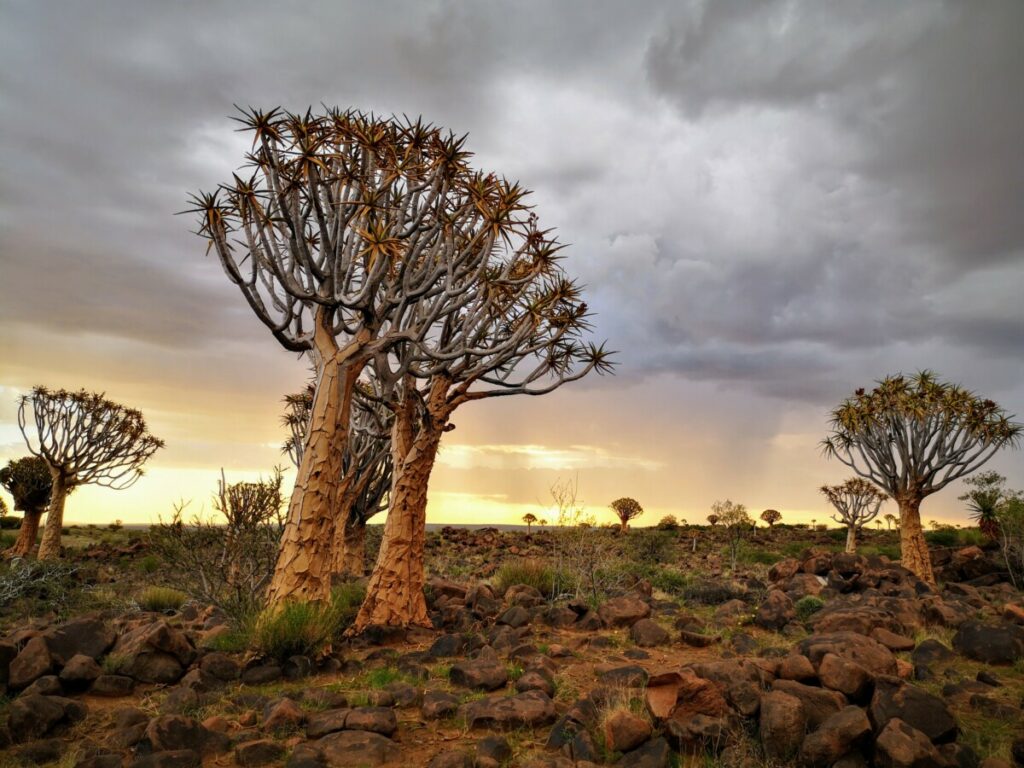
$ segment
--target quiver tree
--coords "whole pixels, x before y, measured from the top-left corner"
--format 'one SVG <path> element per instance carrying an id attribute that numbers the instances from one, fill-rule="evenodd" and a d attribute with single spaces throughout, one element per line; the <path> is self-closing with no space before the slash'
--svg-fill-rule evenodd
<path id="1" fill-rule="evenodd" d="M 142 465 L 165 443 L 149 433 L 141 412 L 112 402 L 100 394 L 62 390 L 51 391 L 43 387 L 37 387 L 20 399 L 18 414 L 19 427 L 31 452 L 46 461 L 52 479 L 51 498 L 39 553 L 40 560 L 59 558 L 64 506 L 67 494 L 79 485 L 93 484 L 119 490 L 132 486 L 143 474 Z M 28 426 L 30 411 L 33 427 Z"/>
<path id="2" fill-rule="evenodd" d="M 958 497 L 960 501 L 966 501 L 971 518 L 976 522 L 982 533 L 992 540 L 999 540 L 999 528 L 998 515 L 999 507 L 1006 495 L 1005 484 L 1007 478 L 994 471 L 986 471 L 965 479 L 964 483 L 970 490 Z"/>
<path id="3" fill-rule="evenodd" d="M 470 187 L 479 218 L 471 231 L 459 233 L 455 253 L 473 254 L 480 260 L 477 274 L 466 280 L 445 279 L 446 303 L 420 337 L 392 346 L 386 361 L 379 361 L 374 370 L 396 397 L 391 443 L 394 473 L 380 553 L 368 584 L 367 596 L 352 628 L 358 633 L 370 626 L 430 626 L 423 593 L 425 525 L 428 484 L 443 433 L 455 428 L 450 419 L 457 407 L 475 400 L 520 394 L 544 395 L 593 371 L 609 371 L 608 352 L 580 338 L 589 327 L 587 305 L 582 301 L 580 289 L 559 267 L 558 243 L 537 227 L 536 218 L 526 209 L 524 189 L 495 177 L 475 175 Z M 409 306 L 409 312 L 422 313 L 430 308 Z"/>
<path id="4" fill-rule="evenodd" d="M 889 497 L 872 484 L 861 478 L 852 478 L 839 485 L 832 486 L 824 485 L 819 490 L 836 510 L 837 514 L 832 516 L 834 520 L 846 526 L 847 534 L 845 551 L 852 554 L 856 552 L 856 544 L 858 535 L 863 526 L 875 519 L 879 512 L 881 504 Z M 881 519 L 877 523 L 881 525 Z"/>
<path id="5" fill-rule="evenodd" d="M 391 477 L 390 427 L 392 419 L 390 410 L 382 401 L 371 380 L 365 378 L 358 381 L 354 390 L 349 428 L 350 432 L 342 458 L 342 489 L 337 502 L 339 509 L 336 513 L 331 550 L 330 574 L 341 579 L 363 576 L 365 572 L 365 527 L 370 518 L 387 508 L 387 495 L 390 489 Z M 309 423 L 315 388 L 311 384 L 300 392 L 285 397 L 286 411 L 282 420 L 290 434 L 281 448 L 298 468 L 301 463 L 302 451 Z"/>
<path id="6" fill-rule="evenodd" d="M 538 518 L 532 513 L 526 513 L 522 518 L 523 522 L 527 525 L 528 529 L 528 535 L 531 535 L 532 525 L 538 522 Z"/>
<path id="7" fill-rule="evenodd" d="M 0 484 L 13 498 L 15 510 L 23 513 L 19 534 L 15 544 L 4 553 L 12 557 L 26 557 L 31 555 L 35 548 L 41 518 L 50 502 L 51 492 L 53 482 L 49 467 L 44 459 L 37 456 L 30 456 L 10 461 L 0 472 Z"/>
<path id="8" fill-rule="evenodd" d="M 613 501 L 609 505 L 620 521 L 620 532 L 625 534 L 628 530 L 630 521 L 640 516 L 643 512 L 641 505 L 634 499 L 627 497 L 623 497 Z"/>
<path id="9" fill-rule="evenodd" d="M 200 214 L 199 233 L 209 240 L 230 280 L 238 286 L 252 310 L 285 349 L 310 355 L 316 371 L 314 397 L 279 557 L 268 595 L 272 603 L 289 597 L 327 599 L 335 528 L 345 523 L 354 495 L 345 491 L 354 476 L 344 472 L 354 389 L 366 364 L 398 342 L 416 343 L 454 311 L 466 309 L 464 285 L 479 281 L 496 240 L 503 235 L 500 212 L 489 206 L 490 186 L 468 168 L 463 138 L 421 123 L 329 109 L 323 114 L 292 114 L 278 110 L 245 110 L 239 120 L 253 138 L 251 177 L 238 176 L 212 193 L 194 195 L 192 211 Z"/>
<path id="10" fill-rule="evenodd" d="M 706 519 L 709 524 L 713 528 L 718 525 L 719 520 L 719 516 L 713 513 L 708 515 Z"/>
<path id="11" fill-rule="evenodd" d="M 927 583 L 936 583 L 920 519 L 920 504 L 925 497 L 983 466 L 1001 447 L 1017 445 L 1023 425 L 1014 422 L 994 401 L 983 399 L 957 385 L 938 381 L 934 374 L 926 370 L 911 377 L 899 375 L 884 378 L 871 392 L 859 389 L 832 412 L 832 432 L 823 442 L 824 451 L 888 493 L 898 504 L 900 517 L 901 563 Z"/>
<path id="12" fill-rule="evenodd" d="M 766 509 L 761 513 L 760 518 L 763 521 L 772 529 L 776 523 L 777 523 L 783 518 L 780 512 L 774 509 Z"/>

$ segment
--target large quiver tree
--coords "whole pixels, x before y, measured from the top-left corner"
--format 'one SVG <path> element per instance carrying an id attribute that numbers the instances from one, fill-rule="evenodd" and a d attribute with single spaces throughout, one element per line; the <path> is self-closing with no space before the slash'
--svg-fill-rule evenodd
<path id="1" fill-rule="evenodd" d="M 843 484 L 832 486 L 824 485 L 819 489 L 838 513 L 832 516 L 834 520 L 846 526 L 847 534 L 845 551 L 852 554 L 856 552 L 857 537 L 861 529 L 877 517 L 882 504 L 888 497 L 872 484 L 860 477 L 847 479 Z"/>
<path id="2" fill-rule="evenodd" d="M 461 273 L 478 265 L 462 251 L 453 252 L 455 241 L 481 217 L 466 184 L 463 139 L 424 124 L 331 109 L 322 114 L 289 114 L 276 109 L 269 112 L 249 110 L 238 119 L 253 138 L 252 177 L 237 177 L 214 193 L 195 195 L 193 211 L 200 213 L 199 233 L 208 239 L 229 278 L 239 287 L 252 310 L 286 349 L 310 354 L 317 371 L 312 408 L 278 561 L 268 595 L 272 603 L 288 598 L 324 599 L 329 596 L 334 530 L 345 510 L 339 499 L 351 499 L 344 486 L 354 477 L 344 472 L 353 390 L 368 359 L 399 337 L 418 338 L 422 331 L 409 321 L 431 322 L 447 299 L 446 285 L 465 280 Z M 418 314 L 408 310 L 425 305 L 434 309 Z"/>
<path id="3" fill-rule="evenodd" d="M 564 274 L 558 263 L 559 244 L 541 230 L 524 202 L 525 190 L 495 177 L 477 175 L 470 188 L 479 214 L 476 230 L 459 233 L 454 252 L 479 260 L 478 274 L 463 282 L 447 280 L 445 304 L 436 310 L 421 306 L 411 312 L 436 311 L 427 333 L 391 348 L 387 363 L 376 366 L 376 375 L 389 382 L 396 401 L 392 439 L 393 477 L 381 549 L 367 587 L 367 597 L 354 623 L 354 632 L 372 626 L 430 626 L 423 593 L 425 526 L 428 484 L 443 434 L 452 429 L 451 416 L 461 404 L 486 398 L 520 394 L 543 395 L 592 371 L 609 371 L 608 352 L 580 339 L 589 326 L 587 305 L 582 301 L 579 287 Z"/>
<path id="4" fill-rule="evenodd" d="M 1001 448 L 1018 444 L 1022 428 L 998 405 L 955 384 L 940 382 L 932 372 L 924 371 L 910 377 L 897 375 L 884 378 L 870 391 L 859 389 L 832 412 L 832 432 L 823 442 L 824 451 L 888 493 L 900 508 L 901 563 L 925 582 L 936 583 L 920 518 L 921 500 L 984 465 Z"/>
<path id="5" fill-rule="evenodd" d="M 119 490 L 132 486 L 143 474 L 142 465 L 165 443 L 149 433 L 141 412 L 107 400 L 103 395 L 82 391 L 52 390 L 37 387 L 20 399 L 18 418 L 19 427 L 31 452 L 46 462 L 52 478 L 51 498 L 39 553 L 39 559 L 59 558 L 65 500 L 68 493 L 79 485 L 93 484 Z M 29 426 L 29 412 L 34 428 Z"/>
<path id="6" fill-rule="evenodd" d="M 13 497 L 15 510 L 23 513 L 19 534 L 15 544 L 4 553 L 11 557 L 28 557 L 34 552 L 41 518 L 50 502 L 52 483 L 51 473 L 45 460 L 37 456 L 30 456 L 10 461 L 0 472 L 0 483 Z"/>

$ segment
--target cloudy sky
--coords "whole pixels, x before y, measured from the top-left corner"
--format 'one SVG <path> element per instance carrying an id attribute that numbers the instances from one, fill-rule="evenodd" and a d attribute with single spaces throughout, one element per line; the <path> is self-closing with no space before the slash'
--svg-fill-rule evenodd
<path id="1" fill-rule="evenodd" d="M 229 179 L 246 149 L 229 118 L 234 104 L 301 109 L 322 103 L 424 117 L 468 135 L 477 163 L 531 187 L 541 220 L 572 245 L 566 267 L 588 285 L 599 334 L 620 352 L 617 376 L 585 381 L 545 398 L 505 398 L 460 409 L 431 486 L 431 521 L 509 522 L 547 507 L 552 482 L 578 477 L 580 498 L 595 512 L 621 494 L 641 500 L 649 523 L 668 513 L 702 521 L 716 498 L 781 509 L 786 520 L 826 519 L 817 485 L 843 479 L 843 468 L 818 454 L 830 405 L 885 374 L 930 367 L 1024 415 L 1024 3 L 1018 2 L 492 2 L 50 2 L 0 1 L 0 460 L 25 453 L 15 422 L 15 397 L 33 384 L 94 389 L 142 409 L 167 446 L 131 491 L 82 490 L 69 501 L 67 519 L 148 521 L 182 497 L 207 505 L 219 466 L 232 478 L 252 477 L 280 462 L 279 398 L 303 382 L 305 365 L 276 345 L 180 215 L 187 193 Z M 955 487 L 925 502 L 925 519 L 954 519 L 962 514 Z M 1024 485 L 1024 456 L 1017 451 L 992 462 L 1017 487 Z"/>

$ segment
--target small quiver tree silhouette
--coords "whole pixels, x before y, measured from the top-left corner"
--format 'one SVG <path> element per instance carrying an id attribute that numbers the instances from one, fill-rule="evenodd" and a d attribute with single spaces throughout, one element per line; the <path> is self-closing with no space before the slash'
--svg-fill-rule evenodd
<path id="1" fill-rule="evenodd" d="M 712 528 L 716 527 L 719 522 L 719 516 L 713 513 L 707 516 L 707 521 Z"/>
<path id="2" fill-rule="evenodd" d="M 107 400 L 103 395 L 84 391 L 49 390 L 38 386 L 19 400 L 18 425 L 32 454 L 43 459 L 48 467 L 52 478 L 51 498 L 39 553 L 39 560 L 59 558 L 65 500 L 69 491 L 81 485 L 93 484 L 119 490 L 132 486 L 143 474 L 142 466 L 165 443 L 149 433 L 141 412 Z"/>
<path id="3" fill-rule="evenodd" d="M 625 534 L 628 530 L 630 521 L 640 516 L 643 512 L 643 508 L 636 500 L 629 497 L 622 497 L 611 502 L 609 506 L 614 511 L 620 522 L 620 532 Z"/>
<path id="4" fill-rule="evenodd" d="M 879 512 L 881 505 L 889 497 L 872 484 L 861 478 L 852 478 L 839 485 L 832 486 L 824 485 L 819 490 L 836 510 L 838 514 L 832 516 L 834 520 L 846 526 L 847 534 L 845 551 L 852 554 L 856 552 L 857 537 L 863 526 L 875 519 Z M 882 521 L 878 519 L 878 525 L 881 526 Z"/>
<path id="5" fill-rule="evenodd" d="M 528 529 L 528 535 L 532 534 L 531 533 L 532 525 L 538 522 L 538 518 L 532 513 L 526 513 L 522 518 L 523 522 L 527 525 Z"/>
<path id="6" fill-rule="evenodd" d="M 893 525 L 896 523 L 897 519 L 895 516 L 888 512 L 884 517 L 885 523 L 886 521 L 887 530 L 892 530 Z"/>
<path id="7" fill-rule="evenodd" d="M 1005 477 L 994 471 L 986 471 L 965 479 L 964 483 L 970 490 L 958 497 L 960 501 L 966 501 L 969 513 L 984 535 L 994 541 L 999 539 L 999 525 L 997 513 L 1006 496 Z"/>
<path id="8" fill-rule="evenodd" d="M 22 520 L 17 540 L 4 554 L 10 557 L 28 557 L 34 553 L 41 518 L 50 502 L 52 479 L 48 465 L 41 457 L 29 456 L 20 459 L 12 460 L 0 471 L 0 485 L 11 494 L 14 502 L 14 509 L 23 513 Z"/>
<path id="9" fill-rule="evenodd" d="M 772 509 L 766 509 L 761 513 L 760 518 L 763 521 L 768 525 L 770 529 L 774 527 L 774 525 L 782 519 L 782 515 L 779 511 Z"/>
<path id="10" fill-rule="evenodd" d="M 1017 445 L 1023 428 L 992 400 L 984 399 L 955 384 L 939 381 L 933 372 L 924 371 L 909 377 L 894 375 L 881 380 L 873 390 L 858 389 L 832 412 L 831 433 L 822 443 L 825 454 L 835 458 L 889 494 L 899 506 L 901 564 L 927 583 L 936 584 L 920 517 L 921 500 L 984 465 L 1000 448 Z"/>

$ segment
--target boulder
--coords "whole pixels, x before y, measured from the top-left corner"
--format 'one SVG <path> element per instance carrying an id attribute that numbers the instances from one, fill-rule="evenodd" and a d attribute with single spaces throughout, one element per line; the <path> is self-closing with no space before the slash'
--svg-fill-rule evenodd
<path id="1" fill-rule="evenodd" d="M 345 721 L 345 730 L 352 730 L 369 731 L 390 737 L 397 729 L 398 725 L 394 710 L 390 708 L 368 706 L 354 708 L 349 713 Z"/>
<path id="2" fill-rule="evenodd" d="M 120 659 L 119 672 L 142 682 L 167 684 L 176 682 L 180 679 L 195 656 L 195 652 L 188 638 L 180 631 L 171 627 L 165 621 L 161 620 L 137 627 L 119 638 L 111 653 Z"/>
<path id="3" fill-rule="evenodd" d="M 796 614 L 793 601 L 782 590 L 774 590 L 769 593 L 756 612 L 753 623 L 762 628 L 772 630 L 779 630 L 787 624 L 796 618 Z"/>
<path id="4" fill-rule="evenodd" d="M 539 691 L 530 691 L 507 697 L 490 697 L 468 703 L 461 708 L 468 727 L 472 729 L 481 728 L 492 728 L 502 730 L 508 730 L 523 727 L 529 728 L 552 723 L 556 718 L 555 706 L 549 696 Z"/>
<path id="5" fill-rule="evenodd" d="M 227 736 L 210 731 L 193 719 L 180 715 L 163 715 L 152 719 L 146 729 L 146 736 L 155 751 L 193 750 L 202 755 L 215 755 L 227 752 L 231 746 Z"/>
<path id="6" fill-rule="evenodd" d="M 264 707 L 262 725 L 264 730 L 269 732 L 291 730 L 297 729 L 306 721 L 306 712 L 292 699 L 285 697 L 278 700 L 270 702 Z"/>
<path id="7" fill-rule="evenodd" d="M 840 657 L 833 653 L 827 653 L 821 659 L 818 669 L 818 676 L 822 686 L 831 690 L 838 691 L 854 701 L 860 701 L 871 692 L 872 678 L 866 670 L 858 664 Z"/>
<path id="8" fill-rule="evenodd" d="M 606 627 L 630 627 L 637 622 L 649 616 L 651 612 L 650 605 L 636 597 L 626 596 L 609 599 L 598 608 L 598 615 Z"/>
<path id="9" fill-rule="evenodd" d="M 421 713 L 424 718 L 428 720 L 435 720 L 451 716 L 457 711 L 459 704 L 459 699 L 455 696 L 449 693 L 441 691 L 429 691 L 424 693 L 421 708 Z"/>
<path id="10" fill-rule="evenodd" d="M 73 656 L 82 655 L 96 660 L 107 652 L 114 644 L 117 638 L 116 630 L 105 621 L 97 617 L 86 616 L 74 619 L 53 629 L 45 631 L 42 635 L 54 659 L 58 665 L 66 664 Z"/>
<path id="11" fill-rule="evenodd" d="M 25 742 L 40 738 L 49 734 L 65 719 L 65 709 L 59 697 L 36 695 L 19 696 L 10 706 L 8 712 L 8 726 L 13 740 L 17 742 Z"/>
<path id="12" fill-rule="evenodd" d="M 897 719 L 925 734 L 933 742 L 939 744 L 954 741 L 957 734 L 957 723 L 944 701 L 922 689 L 893 677 L 878 677 L 875 683 L 875 690 L 870 703 L 869 712 L 871 720 L 877 729 L 881 729 L 888 720 Z"/>
<path id="13" fill-rule="evenodd" d="M 280 764 L 286 750 L 284 745 L 271 739 L 259 739 L 238 744 L 235 749 L 235 759 L 237 763 L 245 768 L 276 764 Z"/>
<path id="14" fill-rule="evenodd" d="M 759 729 L 761 741 L 766 755 L 770 760 L 786 761 L 796 754 L 803 740 L 807 724 L 807 718 L 800 700 L 792 695 L 779 691 L 772 691 L 761 697 Z"/>
<path id="15" fill-rule="evenodd" d="M 506 666 L 494 659 L 484 657 L 460 662 L 450 667 L 449 678 L 454 685 L 478 690 L 491 691 L 504 687 L 508 681 L 508 671 Z"/>
<path id="16" fill-rule="evenodd" d="M 646 741 L 650 737 L 652 730 L 650 723 L 626 710 L 620 709 L 614 712 L 605 719 L 603 728 L 605 748 L 613 752 L 626 752 L 634 749 Z"/>
<path id="17" fill-rule="evenodd" d="M 813 768 L 829 768 L 858 746 L 869 741 L 872 731 L 871 725 L 864 710 L 856 706 L 848 706 L 824 720 L 816 730 L 805 737 L 801 746 L 799 756 L 799 764 Z"/>
<path id="18" fill-rule="evenodd" d="M 845 696 L 837 692 L 803 684 L 795 681 L 787 680 L 776 680 L 772 686 L 772 691 L 779 691 L 789 694 L 802 702 L 808 721 L 809 726 L 813 729 L 819 727 L 828 717 L 841 711 L 848 703 Z"/>
<path id="19" fill-rule="evenodd" d="M 897 671 L 896 658 L 890 650 L 879 642 L 861 634 L 853 632 L 833 632 L 813 635 L 800 642 L 797 647 L 800 652 L 808 657 L 813 665 L 818 668 L 826 654 L 832 654 L 857 665 L 873 676 L 882 675 L 895 675 Z"/>
<path id="20" fill-rule="evenodd" d="M 239 679 L 241 668 L 239 663 L 225 653 L 217 652 L 204 654 L 199 663 L 199 667 L 202 672 L 218 680 L 226 682 Z"/>
<path id="21" fill-rule="evenodd" d="M 997 624 L 985 624 L 975 621 L 967 621 L 962 623 L 953 638 L 953 647 L 960 653 L 968 658 L 989 664 L 1006 665 L 1012 664 L 1024 655 L 1024 627 L 1009 623 Z"/>
<path id="22" fill-rule="evenodd" d="M 618 768 L 671 768 L 673 754 L 671 748 L 665 738 L 659 737 L 647 742 L 635 749 L 623 755 L 614 765 Z"/>
<path id="23" fill-rule="evenodd" d="M 59 680 L 70 688 L 85 688 L 102 674 L 102 670 L 93 657 L 83 654 L 76 654 L 69 659 L 60 673 Z"/>
<path id="24" fill-rule="evenodd" d="M 875 763 L 881 768 L 944 768 L 946 764 L 927 735 L 898 718 L 894 718 L 887 723 L 878 736 L 875 745 Z"/>
<path id="25" fill-rule="evenodd" d="M 111 698 L 127 696 L 132 693 L 134 686 L 134 680 L 130 677 L 122 675 L 105 674 L 101 674 L 92 684 L 90 691 L 93 695 Z"/>
<path id="26" fill-rule="evenodd" d="M 630 637 L 637 646 L 642 647 L 654 647 L 663 645 L 669 642 L 670 638 L 669 632 L 652 619 L 644 618 L 634 623 L 630 628 Z"/>
<path id="27" fill-rule="evenodd" d="M 9 665 L 8 685 L 14 689 L 23 689 L 39 678 L 51 672 L 55 667 L 47 643 L 41 635 L 29 639 L 22 649 Z"/>
<path id="28" fill-rule="evenodd" d="M 327 768 L 348 768 L 352 766 L 380 766 L 400 761 L 402 753 L 399 746 L 389 739 L 371 731 L 343 731 L 327 735 L 315 742 L 316 749 Z"/>

